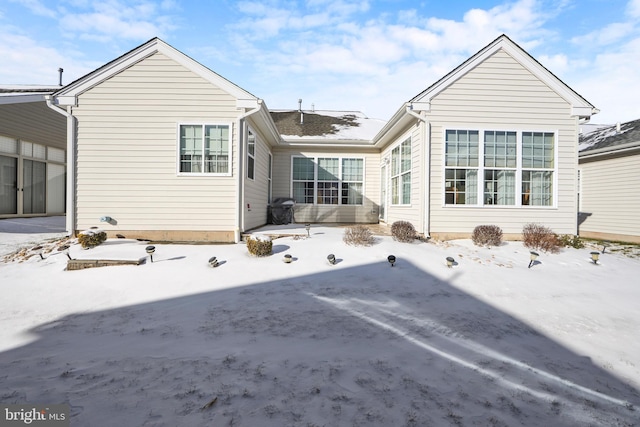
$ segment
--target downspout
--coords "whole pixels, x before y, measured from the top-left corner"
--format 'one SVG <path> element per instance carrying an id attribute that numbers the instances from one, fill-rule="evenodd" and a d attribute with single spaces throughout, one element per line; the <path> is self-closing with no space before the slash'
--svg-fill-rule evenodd
<path id="1" fill-rule="evenodd" d="M 67 159 L 66 172 L 67 176 L 66 183 L 67 196 L 66 207 L 66 230 L 70 237 L 75 235 L 75 147 L 75 132 L 74 119 L 71 106 L 67 106 L 67 111 L 53 104 L 53 97 L 50 95 L 44 95 L 46 105 L 53 110 L 61 114 L 67 118 Z"/>
<path id="2" fill-rule="evenodd" d="M 241 239 L 241 232 L 244 231 L 245 225 L 244 194 L 245 184 L 244 171 L 243 167 L 244 163 L 243 151 L 244 141 L 244 121 L 247 117 L 260 111 L 263 104 L 262 98 L 257 100 L 258 105 L 257 107 L 245 112 L 237 118 L 238 136 L 239 143 L 238 146 L 238 189 L 236 193 L 236 223 L 234 233 L 234 239 L 235 243 L 239 243 Z"/>
<path id="3" fill-rule="evenodd" d="M 427 120 L 426 117 L 413 111 L 413 106 L 410 104 L 406 106 L 406 113 L 416 118 L 422 122 L 421 131 L 421 139 L 423 142 L 422 153 L 421 157 L 422 167 L 425 177 L 424 183 L 425 189 L 422 193 L 425 198 L 422 207 L 424 216 L 423 233 L 426 238 L 430 238 L 430 163 L 431 157 L 430 124 Z"/>

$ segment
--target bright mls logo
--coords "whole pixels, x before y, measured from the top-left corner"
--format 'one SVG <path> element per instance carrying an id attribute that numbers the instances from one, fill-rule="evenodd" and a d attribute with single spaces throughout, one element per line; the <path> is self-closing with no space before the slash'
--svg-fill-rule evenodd
<path id="1" fill-rule="evenodd" d="M 0 427 L 19 426 L 56 427 L 70 427 L 70 411 L 69 405 L 46 405 L 10 404 L 12 405 L 0 404 Z"/>

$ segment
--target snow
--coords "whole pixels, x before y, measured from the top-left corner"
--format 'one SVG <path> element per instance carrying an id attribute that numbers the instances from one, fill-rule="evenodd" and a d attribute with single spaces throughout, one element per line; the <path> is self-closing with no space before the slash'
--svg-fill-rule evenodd
<path id="1" fill-rule="evenodd" d="M 541 253 L 536 263 L 529 269 L 529 250 L 516 241 L 491 248 L 477 247 L 470 241 L 400 243 L 381 235 L 371 247 L 347 246 L 342 240 L 343 228 L 312 224 L 309 238 L 303 224 L 265 227 L 259 233 L 293 234 L 273 239 L 273 256 L 251 257 L 244 244 L 199 245 L 155 244 L 154 263 L 65 271 L 67 257 L 57 250 L 23 261 L 0 263 L 0 390 L 1 403 L 69 403 L 74 426 L 144 425 L 285 426 L 412 426 L 485 425 L 632 426 L 640 420 L 639 260 L 607 251 L 596 266 L 590 260 L 590 249 L 564 249 L 558 254 Z M 147 242 L 125 239 L 111 239 L 92 250 L 73 245 L 69 254 L 74 258 L 144 257 Z M 3 231 L 0 240 L 14 234 L 12 245 L 60 236 L 57 232 L 32 235 Z M 214 255 L 221 264 L 214 270 L 207 262 Z M 386 261 L 389 253 L 398 257 L 394 268 Z M 330 252 L 336 255 L 336 265 L 326 262 Z M 451 269 L 446 266 L 447 255 L 457 262 Z M 292 254 L 293 262 L 284 264 L 283 254 Z"/>
<path id="2" fill-rule="evenodd" d="M 371 141 L 384 126 L 387 121 L 380 119 L 370 118 L 361 112 L 357 111 L 342 111 L 322 110 L 306 111 L 305 109 L 305 114 L 315 114 L 339 118 L 347 116 L 351 116 L 355 118 L 356 126 L 350 125 L 334 125 L 335 133 L 319 135 L 309 135 L 305 136 L 291 135 L 281 135 L 284 140 L 291 141 L 295 141 L 316 140 L 321 139 L 329 141 L 340 140 L 354 140 Z M 282 110 L 273 110 L 275 112 Z"/>

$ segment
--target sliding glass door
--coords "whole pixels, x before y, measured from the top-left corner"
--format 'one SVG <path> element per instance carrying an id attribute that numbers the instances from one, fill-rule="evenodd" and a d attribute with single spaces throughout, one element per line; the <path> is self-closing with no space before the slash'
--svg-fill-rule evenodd
<path id="1" fill-rule="evenodd" d="M 18 159 L 13 157 L 0 156 L 0 214 L 17 214 L 17 188 L 17 167 Z"/>
<path id="2" fill-rule="evenodd" d="M 30 160 L 23 160 L 23 214 L 33 214 L 46 213 L 46 163 Z"/>

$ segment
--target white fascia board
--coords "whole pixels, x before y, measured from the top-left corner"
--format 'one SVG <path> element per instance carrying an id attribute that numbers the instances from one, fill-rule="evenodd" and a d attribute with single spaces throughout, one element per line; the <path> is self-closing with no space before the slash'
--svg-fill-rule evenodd
<path id="1" fill-rule="evenodd" d="M 42 102 L 45 100 L 45 94 L 15 94 L 17 95 L 0 96 L 0 105 L 25 103 Z"/>
<path id="2" fill-rule="evenodd" d="M 418 101 L 416 102 L 412 102 L 411 101 L 410 106 L 413 111 L 420 112 L 424 111 L 429 112 L 430 110 L 431 102 L 426 102 Z"/>
<path id="3" fill-rule="evenodd" d="M 57 92 L 55 96 L 59 101 L 59 105 L 75 105 L 76 101 L 70 102 L 70 97 L 74 98 L 103 81 L 156 53 L 162 53 L 206 80 L 219 87 L 226 92 L 238 99 L 258 99 L 256 97 L 179 51 L 159 39 L 153 39 L 111 63 L 99 68 L 78 81 L 67 86 Z"/>
<path id="4" fill-rule="evenodd" d="M 236 108 L 239 109 L 247 108 L 248 109 L 258 108 L 259 107 L 259 103 L 257 98 L 247 99 L 242 99 L 238 98 L 236 101 Z"/>

